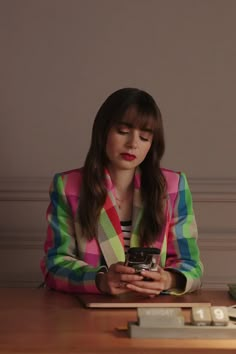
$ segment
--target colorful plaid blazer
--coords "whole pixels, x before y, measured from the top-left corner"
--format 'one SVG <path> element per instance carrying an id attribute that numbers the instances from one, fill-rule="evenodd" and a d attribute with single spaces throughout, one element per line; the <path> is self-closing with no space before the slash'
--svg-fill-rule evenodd
<path id="1" fill-rule="evenodd" d="M 81 183 L 83 176 L 83 168 L 56 174 L 50 188 L 50 204 L 47 210 L 47 217 L 48 223 L 47 236 L 44 249 L 45 255 L 41 262 L 41 267 L 46 285 L 51 288 L 67 292 L 88 293 L 99 293 L 95 281 L 96 273 L 103 268 L 119 261 L 125 261 L 124 245 L 120 222 L 118 215 L 114 192 L 114 187 L 108 173 L 106 174 L 107 196 L 104 206 L 101 211 L 98 226 L 98 236 L 90 242 L 81 237 L 81 230 L 77 218 L 77 212 L 79 201 Z M 161 249 L 160 264 L 163 268 L 181 272 L 186 278 L 186 287 L 184 292 L 192 291 L 200 287 L 203 268 L 199 256 L 199 249 L 197 243 L 197 229 L 192 204 L 192 197 L 185 174 L 163 169 L 163 173 L 166 179 L 168 195 L 166 213 L 166 223 L 162 233 L 157 239 L 153 246 Z M 132 224 L 130 247 L 139 246 L 138 227 L 142 212 L 142 203 L 140 195 L 140 185 L 141 177 L 138 169 L 134 179 L 134 190 Z M 169 293 L 177 294 L 178 292 L 174 290 Z"/>

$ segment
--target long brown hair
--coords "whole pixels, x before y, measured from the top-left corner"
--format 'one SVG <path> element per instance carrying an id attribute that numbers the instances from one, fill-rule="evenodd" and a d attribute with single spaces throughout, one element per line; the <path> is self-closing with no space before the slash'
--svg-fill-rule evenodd
<path id="1" fill-rule="evenodd" d="M 108 134 L 111 128 L 119 123 L 124 115 L 130 107 L 135 107 L 137 111 L 136 126 L 141 127 L 151 122 L 153 129 L 153 139 L 151 147 L 146 157 L 139 167 L 141 171 L 141 194 L 143 206 L 143 215 L 139 227 L 139 231 L 140 245 L 150 245 L 156 240 L 162 229 L 165 221 L 164 202 L 166 191 L 166 182 L 164 177 L 160 168 L 160 162 L 165 150 L 164 134 L 161 113 L 153 97 L 145 91 L 134 88 L 123 88 L 111 94 L 105 101 L 97 112 L 93 125 L 91 143 L 85 162 L 83 172 L 83 177 L 78 214 L 79 221 L 84 237 L 90 240 L 97 236 L 97 224 L 100 212 L 105 202 L 107 194 L 105 179 L 105 170 L 108 162 L 106 152 L 106 143 Z"/>

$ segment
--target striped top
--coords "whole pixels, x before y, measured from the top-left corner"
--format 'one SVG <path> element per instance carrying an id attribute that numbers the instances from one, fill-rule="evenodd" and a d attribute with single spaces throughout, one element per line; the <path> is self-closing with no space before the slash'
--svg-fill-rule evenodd
<path id="1" fill-rule="evenodd" d="M 131 233 L 132 221 L 130 220 L 126 221 L 122 221 L 120 222 L 121 226 L 122 234 L 123 232 L 124 241 L 124 245 L 125 253 L 127 253 L 127 252 L 130 247 L 130 241 Z"/>

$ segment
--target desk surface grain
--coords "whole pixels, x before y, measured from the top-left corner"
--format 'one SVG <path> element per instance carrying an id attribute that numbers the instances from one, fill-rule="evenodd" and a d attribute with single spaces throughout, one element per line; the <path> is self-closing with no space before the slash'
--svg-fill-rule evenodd
<path id="1" fill-rule="evenodd" d="M 131 353 L 140 354 L 149 353 L 168 354 L 185 354 L 189 353 L 194 354 L 218 353 L 222 354 L 236 353 L 236 338 L 231 340 L 187 339 L 137 339 L 129 338 L 126 331 L 118 331 L 117 328 L 126 326 L 128 321 L 134 321 L 136 317 L 136 309 L 84 309 L 75 296 L 44 289 L 11 289 L 0 289 L 0 354 L 11 354 L 19 353 L 56 354 L 65 354 L 84 353 L 89 354 L 110 353 L 114 354 L 121 353 L 127 354 Z M 235 300 L 231 299 L 226 291 L 211 291 L 201 290 L 200 292 L 193 294 L 194 301 L 198 295 L 205 298 L 214 305 L 224 305 L 229 306 L 235 304 Z M 188 300 L 193 301 L 188 294 Z"/>

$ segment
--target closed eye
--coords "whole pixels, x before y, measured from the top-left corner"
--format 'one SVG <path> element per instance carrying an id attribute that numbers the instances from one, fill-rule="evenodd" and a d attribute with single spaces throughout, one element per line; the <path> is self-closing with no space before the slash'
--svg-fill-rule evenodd
<path id="1" fill-rule="evenodd" d="M 144 137 L 145 136 L 140 136 L 140 140 L 145 141 L 149 141 L 150 138 Z"/>
<path id="2" fill-rule="evenodd" d="M 122 135 L 128 134 L 129 133 L 129 129 L 118 129 L 118 133 Z"/>
<path id="3" fill-rule="evenodd" d="M 140 134 L 140 140 L 145 141 L 151 141 L 153 136 L 153 134 L 151 132 L 147 131 L 141 131 Z"/>
<path id="4" fill-rule="evenodd" d="M 139 130 L 139 137 L 141 141 L 148 142 L 151 140 L 152 140 L 153 133 L 149 129 L 145 129 L 143 130 Z M 117 133 L 121 135 L 125 135 L 129 134 L 132 129 L 135 129 L 132 127 L 127 126 L 127 124 L 122 124 L 117 127 Z"/>

